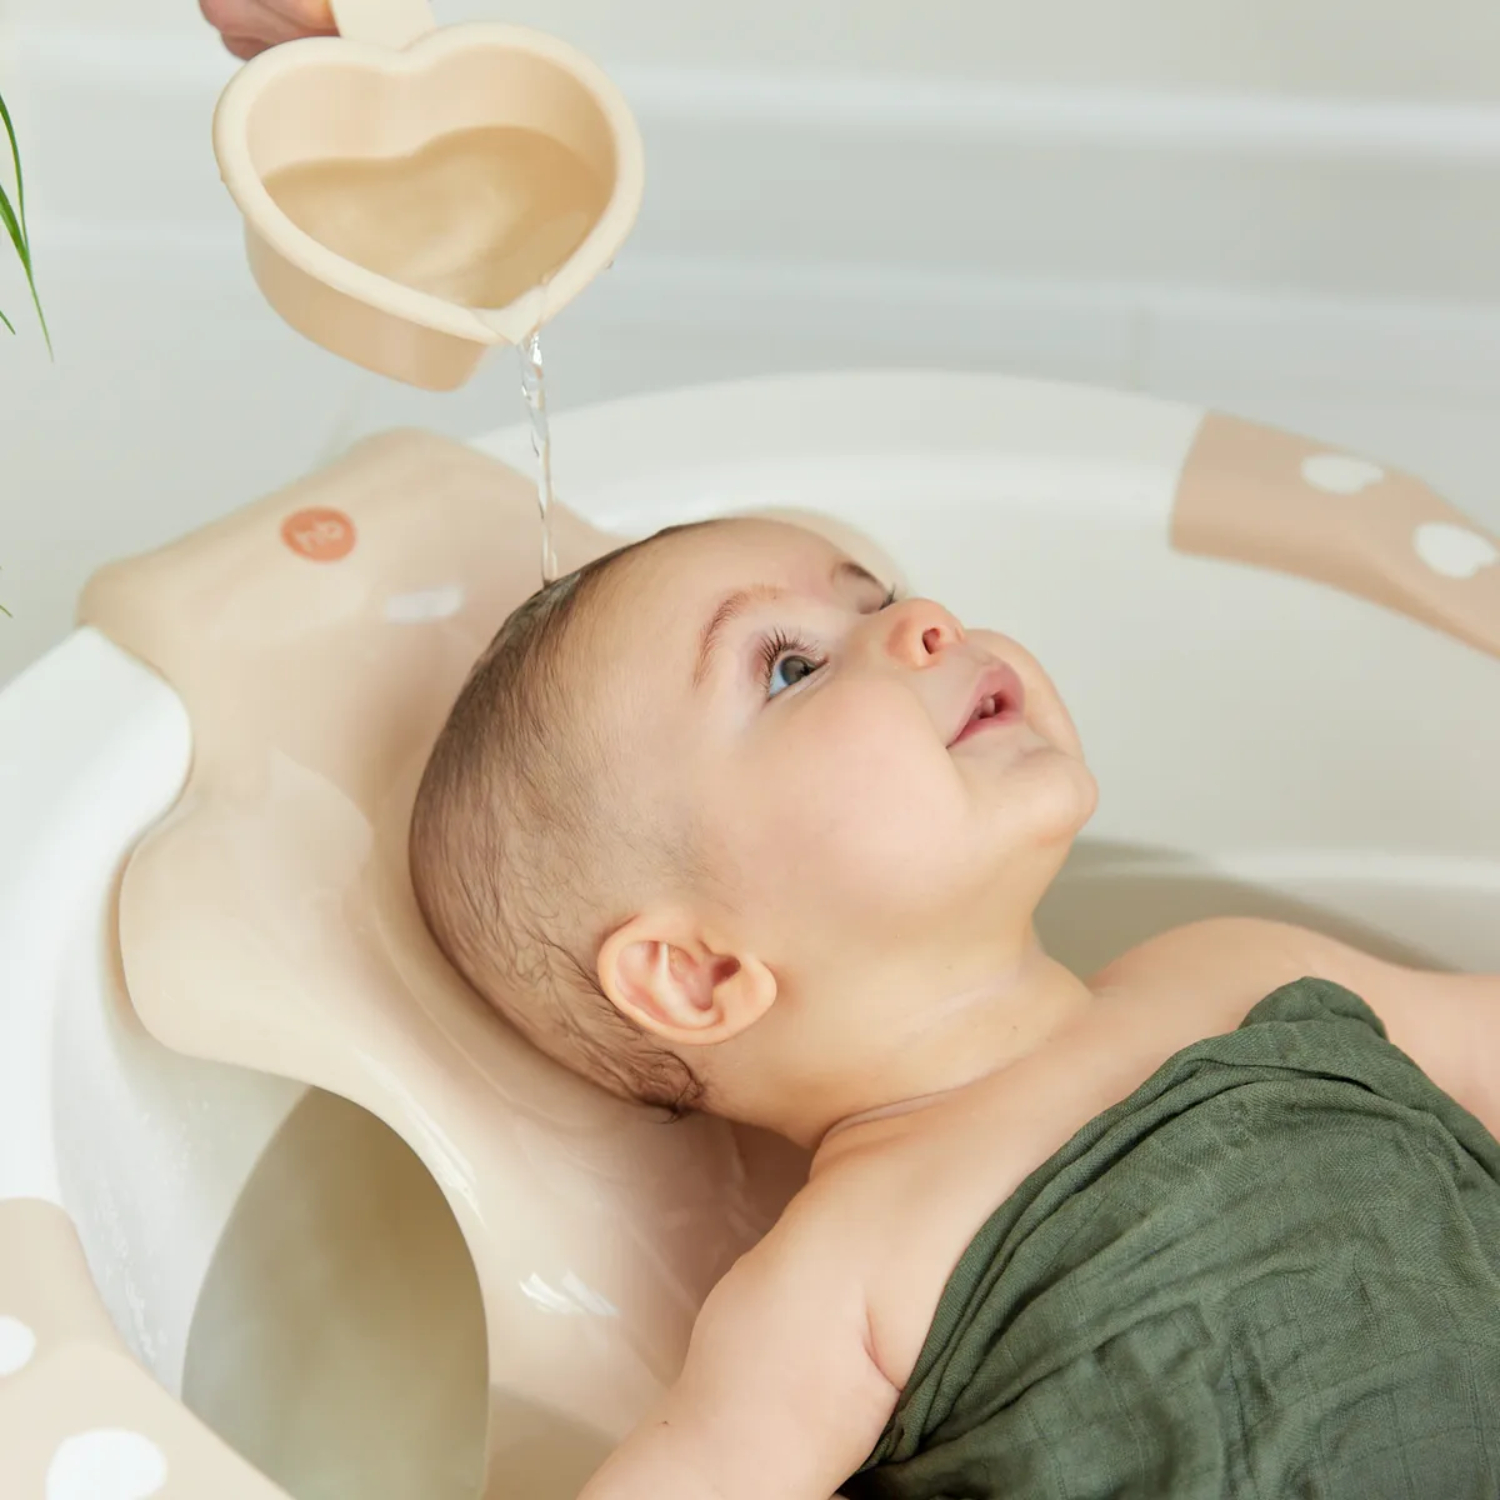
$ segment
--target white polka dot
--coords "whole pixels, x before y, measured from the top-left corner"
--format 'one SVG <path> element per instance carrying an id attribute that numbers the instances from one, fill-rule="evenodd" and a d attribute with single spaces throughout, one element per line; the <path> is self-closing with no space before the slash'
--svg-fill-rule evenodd
<path id="1" fill-rule="evenodd" d="M 163 1489 L 168 1471 L 166 1460 L 160 1449 L 146 1437 L 132 1431 L 99 1429 L 70 1437 L 57 1448 L 47 1474 L 44 1500 L 146 1500 Z"/>
<path id="2" fill-rule="evenodd" d="M 431 620 L 445 619 L 457 614 L 463 606 L 465 594 L 460 585 L 447 585 L 430 589 L 394 596 L 386 601 L 383 612 L 386 619 L 394 623 L 420 623 Z"/>
<path id="3" fill-rule="evenodd" d="M 1304 480 L 1310 485 L 1325 492 L 1343 495 L 1353 495 L 1385 478 L 1384 469 L 1366 459 L 1334 453 L 1320 453 L 1308 457 L 1302 462 L 1301 471 Z"/>
<path id="4" fill-rule="evenodd" d="M 0 1316 L 0 1378 L 15 1374 L 29 1363 L 35 1351 L 37 1342 L 34 1332 L 25 1324 L 12 1316 Z"/>
<path id="5" fill-rule="evenodd" d="M 1500 562 L 1500 551 L 1490 539 L 1471 529 L 1447 523 L 1430 523 L 1419 527 L 1414 534 L 1414 547 L 1421 559 L 1434 571 L 1444 576 L 1457 579 L 1472 578 L 1483 569 Z"/>

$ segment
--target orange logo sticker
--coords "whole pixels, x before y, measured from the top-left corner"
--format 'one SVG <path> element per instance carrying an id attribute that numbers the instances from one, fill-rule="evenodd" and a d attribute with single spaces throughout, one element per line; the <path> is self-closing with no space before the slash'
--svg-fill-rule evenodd
<path id="1" fill-rule="evenodd" d="M 309 508 L 287 517 L 281 528 L 282 539 L 291 550 L 314 562 L 335 562 L 347 556 L 355 546 L 356 532 L 353 522 L 346 514 L 331 508 Z"/>

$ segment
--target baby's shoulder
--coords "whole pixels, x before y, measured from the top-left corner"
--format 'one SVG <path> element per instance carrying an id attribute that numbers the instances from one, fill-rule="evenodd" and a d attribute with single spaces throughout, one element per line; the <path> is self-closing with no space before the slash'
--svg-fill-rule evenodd
<path id="1" fill-rule="evenodd" d="M 871 1301 L 899 1235 L 902 1205 L 911 1203 L 916 1165 L 912 1151 L 878 1150 L 846 1154 L 827 1167 L 816 1165 L 812 1177 L 790 1201 L 768 1233 L 743 1256 L 720 1285 L 719 1292 L 745 1305 L 775 1301 L 782 1307 L 797 1306 L 799 1319 L 810 1327 L 856 1329 L 863 1340 L 868 1328 Z"/>
<path id="2" fill-rule="evenodd" d="M 1251 918 L 1219 918 L 1174 929 L 1131 950 L 1090 981 L 1095 993 L 1154 998 L 1186 1021 L 1195 1014 L 1204 1034 L 1233 1029 L 1257 1002 L 1284 985 L 1307 976 L 1331 981 L 1359 996 L 1381 1020 L 1390 1041 L 1413 1060 L 1431 1080 L 1479 1118 L 1494 1135 L 1500 1127 L 1500 975 L 1444 972 L 1375 955 L 1319 932 L 1292 924 Z"/>
<path id="3" fill-rule="evenodd" d="M 738 1349 L 741 1358 L 781 1360 L 807 1372 L 815 1369 L 830 1391 L 865 1390 L 876 1371 L 870 1339 L 870 1214 L 877 1198 L 856 1172 L 820 1175 L 798 1192 L 763 1238 L 740 1258 L 710 1293 L 694 1328 L 694 1345 L 706 1342 Z"/>
<path id="4" fill-rule="evenodd" d="M 767 1236 L 745 1260 L 746 1282 L 766 1291 L 774 1287 L 805 1309 L 806 1322 L 838 1340 L 846 1351 L 871 1364 L 897 1390 L 909 1374 L 946 1277 L 964 1244 L 954 1228 L 973 1219 L 976 1193 L 988 1197 L 1010 1190 L 1010 1172 L 997 1186 L 992 1171 L 1008 1153 L 992 1149 L 987 1171 L 966 1171 L 962 1151 L 951 1150 L 927 1131 L 909 1130 L 868 1147 L 844 1152 L 816 1171 Z"/>
<path id="5" fill-rule="evenodd" d="M 1261 999 L 1289 982 L 1310 975 L 1346 983 L 1355 951 L 1316 931 L 1289 923 L 1250 917 L 1216 917 L 1185 924 L 1152 937 L 1124 953 L 1087 981 L 1096 994 L 1122 999 L 1140 999 L 1168 1011 L 1179 1005 L 1191 1011 L 1206 1035 L 1233 1029 Z"/>
<path id="6" fill-rule="evenodd" d="M 839 1162 L 833 1169 L 817 1171 L 787 1205 L 770 1231 L 742 1260 L 736 1271 L 742 1271 L 746 1286 L 763 1282 L 798 1283 L 818 1290 L 836 1281 L 842 1289 L 858 1283 L 865 1258 L 864 1252 L 891 1196 L 891 1165 L 881 1157 L 872 1155 L 859 1159 Z"/>

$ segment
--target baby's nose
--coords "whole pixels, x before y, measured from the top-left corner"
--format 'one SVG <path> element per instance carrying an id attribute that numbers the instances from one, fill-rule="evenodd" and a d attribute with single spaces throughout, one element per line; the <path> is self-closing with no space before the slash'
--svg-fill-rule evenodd
<path id="1" fill-rule="evenodd" d="M 886 627 L 886 649 L 892 657 L 909 666 L 920 668 L 931 664 L 948 648 L 964 642 L 964 630 L 959 621 L 938 603 L 924 599 L 910 599 L 889 608 L 879 617 Z"/>

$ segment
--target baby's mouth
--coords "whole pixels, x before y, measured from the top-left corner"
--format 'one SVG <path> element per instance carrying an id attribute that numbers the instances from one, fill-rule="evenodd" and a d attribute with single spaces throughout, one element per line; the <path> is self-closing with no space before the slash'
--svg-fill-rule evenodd
<path id="1" fill-rule="evenodd" d="M 949 743 L 950 748 L 979 734 L 1022 721 L 1024 717 L 1025 693 L 1019 676 L 1005 663 L 996 663 L 985 671 L 979 679 L 965 718 Z"/>

